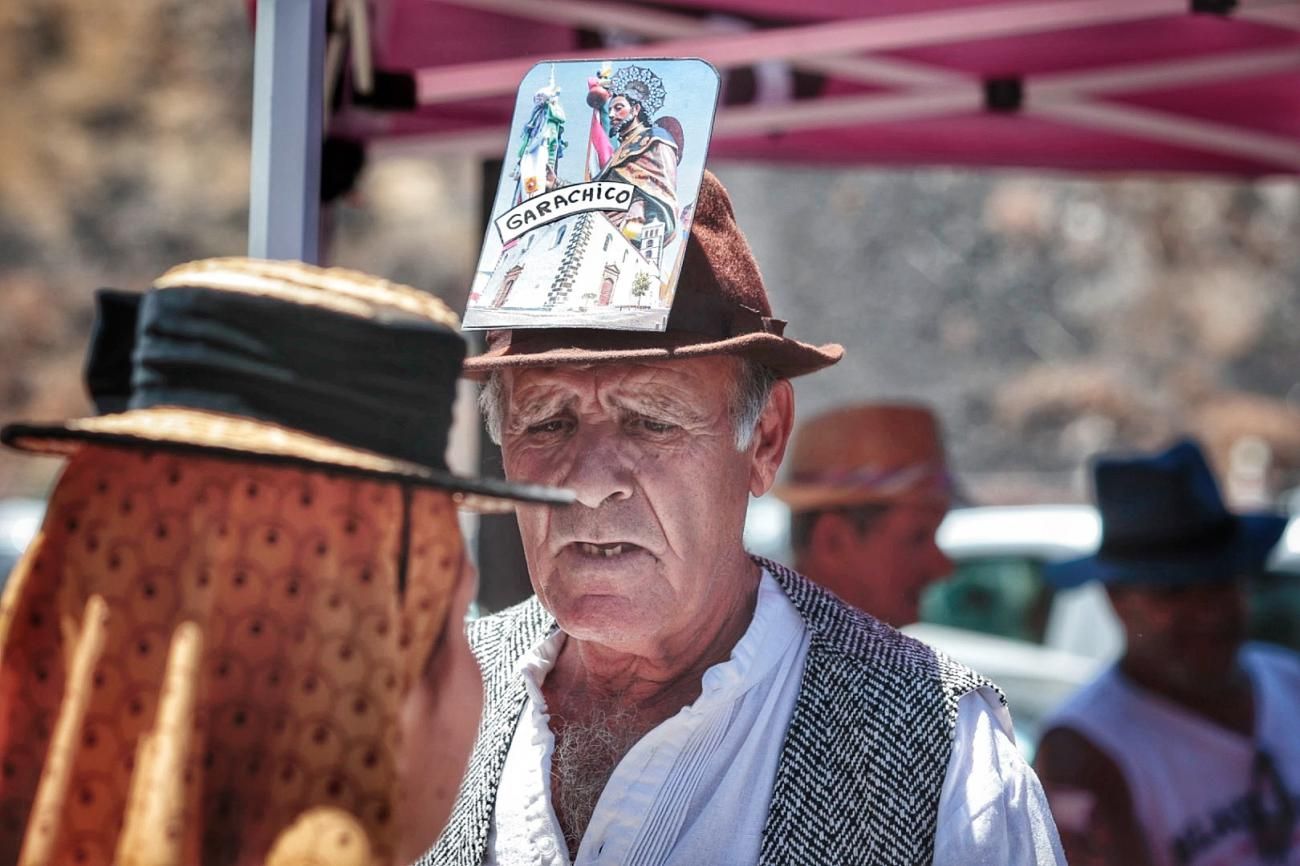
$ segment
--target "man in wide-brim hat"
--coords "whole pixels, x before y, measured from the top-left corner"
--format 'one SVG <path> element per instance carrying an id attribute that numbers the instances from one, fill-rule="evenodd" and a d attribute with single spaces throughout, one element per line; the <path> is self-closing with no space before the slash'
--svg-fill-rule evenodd
<path id="1" fill-rule="evenodd" d="M 531 329 L 489 333 L 486 353 L 466 361 L 468 373 L 487 380 L 481 400 L 510 480 L 561 484 L 576 491 L 576 505 L 550 513 L 524 505 L 517 512 L 535 598 L 470 626 L 471 639 L 485 676 L 485 718 L 448 829 L 422 864 L 1059 863 L 1059 847 L 1040 787 L 1006 732 L 997 693 L 980 677 L 834 598 L 795 572 L 744 552 L 741 538 L 749 496 L 767 492 L 780 466 L 793 420 L 792 377 L 830 366 L 843 354 L 839 345 L 813 346 L 784 336 L 723 186 L 706 171 L 666 332 Z"/>
<path id="2" fill-rule="evenodd" d="M 1300 741 L 1295 724 L 1300 715 L 1300 657 L 1280 647 L 1246 642 L 1246 605 L 1242 579 L 1261 572 L 1288 522 L 1285 517 L 1267 512 L 1236 514 L 1225 507 L 1208 464 L 1195 442 L 1185 440 L 1160 453 L 1104 456 L 1096 459 L 1093 475 L 1103 534 L 1098 553 L 1049 567 L 1048 578 L 1062 588 L 1096 580 L 1104 585 L 1127 638 L 1122 657 L 1050 717 L 1035 760 L 1049 793 L 1072 864 L 1149 864 L 1161 866 L 1231 863 L 1235 866 L 1300 863 Z"/>
<path id="3" fill-rule="evenodd" d="M 443 458 L 464 348 L 453 312 L 427 293 L 350 271 L 244 259 L 217 259 L 172 268 L 145 296 L 104 292 L 86 375 L 100 415 L 57 423 L 7 425 L 0 439 L 23 450 L 68 456 L 40 532 L 7 583 L 0 616 L 0 862 L 25 864 L 234 864 L 368 866 L 408 862 L 435 840 L 448 814 L 478 721 L 481 683 L 460 625 L 477 583 L 460 535 L 456 506 L 567 502 L 565 492 L 455 476 Z"/>
<path id="4" fill-rule="evenodd" d="M 937 418 L 928 407 L 914 403 L 871 403 L 839 407 L 805 421 L 795 432 L 787 480 L 773 491 L 791 509 L 790 536 L 796 566 L 801 572 L 855 606 L 897 628 L 917 621 L 923 590 L 952 571 L 952 563 L 937 545 L 936 534 L 952 501 L 952 486 Z"/>

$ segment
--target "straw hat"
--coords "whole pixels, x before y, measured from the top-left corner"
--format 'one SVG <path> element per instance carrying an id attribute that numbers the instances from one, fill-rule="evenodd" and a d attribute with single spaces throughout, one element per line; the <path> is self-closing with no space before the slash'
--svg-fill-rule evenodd
<path id="1" fill-rule="evenodd" d="M 139 302 L 137 325 L 119 294 L 108 299 L 97 327 L 86 376 L 102 406 L 121 406 L 120 394 L 130 394 L 124 411 L 48 424 L 17 423 L 0 430 L 0 441 L 24 451 L 68 455 L 87 442 L 208 454 L 319 468 L 449 490 L 460 504 L 484 510 L 511 508 L 511 500 L 562 503 L 573 501 L 569 491 L 452 475 L 444 459 L 456 385 L 465 349 L 456 315 L 432 295 L 357 272 L 284 262 L 221 257 L 170 269 Z M 126 366 L 121 346 L 133 340 L 134 349 Z M 129 369 L 129 386 L 121 380 Z"/>
<path id="2" fill-rule="evenodd" d="M 795 512 L 876 503 L 884 504 L 906 502 L 948 504 L 952 492 L 938 423 L 933 413 L 924 406 L 905 404 L 867 404 L 837 409 L 817 416 L 804 423 L 795 431 L 786 483 L 778 485 L 772 492 Z"/>
<path id="3" fill-rule="evenodd" d="M 1044 576 L 1057 587 L 1070 587 L 1094 580 L 1114 584 L 1178 585 L 1223 582 L 1261 570 L 1289 522 L 1285 516 L 1263 512 L 1236 514 L 1227 509 L 1202 451 L 1193 440 L 1182 440 L 1159 455 L 1098 456 L 1093 467 L 1095 498 L 1102 525 L 1101 548 L 1093 555 L 1048 565 Z"/>
<path id="4" fill-rule="evenodd" d="M 520 329 L 488 331 L 486 352 L 465 360 L 465 374 L 479 379 L 492 371 L 506 368 L 635 361 L 667 360 L 720 355 L 740 356 L 762 363 L 783 378 L 810 373 L 838 362 L 844 349 L 836 343 L 818 347 L 783 336 L 785 321 L 774 318 L 757 264 L 738 225 L 727 192 L 715 176 L 704 171 L 676 293 L 665 332 L 620 331 L 597 329 Z"/>

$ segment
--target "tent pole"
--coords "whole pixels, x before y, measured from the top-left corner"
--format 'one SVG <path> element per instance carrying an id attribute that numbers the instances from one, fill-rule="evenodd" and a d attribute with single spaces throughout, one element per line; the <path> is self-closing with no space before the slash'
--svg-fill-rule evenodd
<path id="1" fill-rule="evenodd" d="M 322 112 L 323 51 L 327 0 L 258 0 L 256 20 L 248 253 L 252 257 L 300 260 L 315 264 L 319 257 L 319 197 Z"/>
<path id="2" fill-rule="evenodd" d="M 480 576 L 477 601 L 482 614 L 499 611 L 526 599 L 532 590 L 517 519 L 513 512 L 505 514 L 479 514 L 476 541 L 476 562 Z M 480 215 L 482 227 L 486 230 L 490 222 L 497 189 L 504 165 L 502 159 L 496 157 L 482 160 L 480 171 Z M 501 450 L 487 435 L 485 424 L 479 423 L 480 446 L 479 455 L 479 473 L 481 477 L 504 477 Z M 483 352 L 485 332 L 471 331 L 465 335 L 471 342 L 471 353 Z M 500 154 L 500 143 L 504 136 L 498 134 L 496 152 Z"/>

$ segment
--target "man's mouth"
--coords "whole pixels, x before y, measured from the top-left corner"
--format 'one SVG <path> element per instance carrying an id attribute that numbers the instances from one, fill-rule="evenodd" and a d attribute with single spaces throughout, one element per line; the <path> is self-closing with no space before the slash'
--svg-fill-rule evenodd
<path id="1" fill-rule="evenodd" d="M 610 558 L 640 550 L 639 546 L 629 543 L 607 543 L 603 544 L 579 542 L 574 545 L 579 553 L 585 556 L 601 558 Z"/>

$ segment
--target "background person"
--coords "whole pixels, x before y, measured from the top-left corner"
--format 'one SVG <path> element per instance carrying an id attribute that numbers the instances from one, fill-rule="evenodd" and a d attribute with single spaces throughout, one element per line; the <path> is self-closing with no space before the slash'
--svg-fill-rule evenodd
<path id="1" fill-rule="evenodd" d="M 1233 514 L 1224 507 L 1209 467 L 1196 444 L 1186 440 L 1157 455 L 1099 457 L 1094 468 L 1095 493 L 1104 531 L 1098 554 L 1063 564 L 1048 573 L 1060 586 L 1102 580 L 1125 632 L 1126 646 L 1119 662 L 1072 698 L 1047 721 L 1035 762 L 1050 796 L 1071 864 L 1108 863 L 1203 866 L 1300 863 L 1300 743 L 1295 722 L 1300 716 L 1300 658 L 1278 647 L 1245 643 L 1246 610 L 1241 578 L 1262 569 L 1287 520 L 1272 514 Z"/>
<path id="2" fill-rule="evenodd" d="M 843 353 L 838 345 L 817 347 L 784 337 L 724 188 L 706 171 L 667 332 L 530 329 L 492 332 L 486 353 L 466 361 L 467 372 L 490 377 L 482 397 L 489 430 L 500 441 L 507 478 L 571 486 L 579 499 L 572 508 L 550 512 L 524 505 L 517 512 L 535 598 L 470 625 L 471 642 L 486 676 L 484 721 L 448 830 L 421 864 L 704 864 L 805 863 L 868 864 L 1050 864 L 1063 862 L 1041 788 L 1010 739 L 1010 720 L 992 687 L 980 677 L 843 603 L 788 568 L 745 554 L 742 533 L 749 497 L 768 491 L 782 460 L 793 419 L 792 377 L 833 365 Z"/>
<path id="3" fill-rule="evenodd" d="M 916 621 L 923 590 L 952 571 L 952 563 L 937 546 L 935 534 L 951 504 L 951 482 L 937 419 L 927 407 L 915 404 L 863 404 L 835 409 L 807 420 L 795 432 L 787 480 L 772 491 L 791 508 L 791 541 L 797 570 L 854 606 L 897 628 Z"/>
<path id="4" fill-rule="evenodd" d="M 25 451 L 69 455 L 40 532 L 8 583 L 0 613 L 0 862 L 26 864 L 384 864 L 408 861 L 435 840 L 447 816 L 480 717 L 481 681 L 460 625 L 477 582 L 464 554 L 455 508 L 466 499 L 501 505 L 500 497 L 557 498 L 556 494 L 452 476 L 442 458 L 464 346 L 454 315 L 432 296 L 356 273 L 250 260 L 214 260 L 173 268 L 137 306 L 110 296 L 88 367 L 97 404 L 111 412 L 58 424 L 8 426 L 0 437 Z"/>

